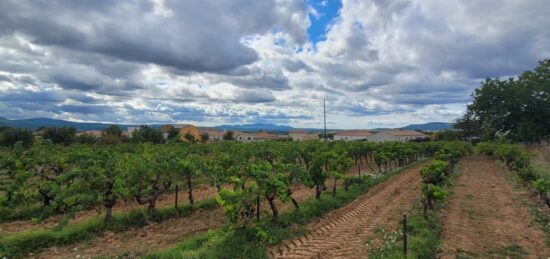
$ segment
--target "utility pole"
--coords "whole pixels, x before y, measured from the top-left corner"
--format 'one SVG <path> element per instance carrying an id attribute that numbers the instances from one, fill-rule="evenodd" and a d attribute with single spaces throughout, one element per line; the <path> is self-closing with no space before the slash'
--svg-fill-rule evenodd
<path id="1" fill-rule="evenodd" d="M 325 143 L 327 141 L 327 137 L 326 122 L 326 100 L 324 97 L 323 102 L 323 107 L 324 111 L 323 109 L 324 117 L 324 139 Z"/>

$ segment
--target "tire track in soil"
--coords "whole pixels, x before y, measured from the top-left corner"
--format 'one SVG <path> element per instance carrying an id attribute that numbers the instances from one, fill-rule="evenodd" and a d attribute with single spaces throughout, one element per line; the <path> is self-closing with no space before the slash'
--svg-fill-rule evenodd
<path id="1" fill-rule="evenodd" d="M 419 172 L 421 163 L 379 184 L 368 192 L 344 207 L 328 214 L 308 226 L 310 233 L 297 239 L 282 244 L 276 247 L 271 248 L 269 252 L 272 258 L 364 258 L 368 255 L 364 242 L 367 237 L 371 236 L 376 228 L 383 227 L 396 224 L 403 213 L 410 210 L 413 203 L 421 195 L 419 186 L 421 178 Z"/>
<path id="2" fill-rule="evenodd" d="M 550 254 L 550 250 L 545 244 L 546 236 L 539 224 L 535 222 L 527 207 L 521 203 L 526 197 L 525 192 L 515 191 L 504 176 L 508 171 L 503 166 L 499 166 L 494 160 L 483 156 L 471 156 L 462 160 L 461 174 L 458 178 L 450 196 L 446 207 L 442 212 L 442 243 L 439 255 L 440 258 L 533 258 L 547 258 Z"/>

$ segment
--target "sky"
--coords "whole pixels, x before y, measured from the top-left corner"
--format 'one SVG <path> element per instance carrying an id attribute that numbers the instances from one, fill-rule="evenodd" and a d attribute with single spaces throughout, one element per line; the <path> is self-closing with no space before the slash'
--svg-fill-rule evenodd
<path id="1" fill-rule="evenodd" d="M 539 60 L 550 58 L 550 0 L 341 0 L 230 0 L 126 0 L 122 1 L 0 0 L 0 117 L 15 119 L 41 117 L 79 121 L 118 123 L 188 123 L 204 126 L 227 124 L 267 123 L 322 128 L 323 99 L 327 99 L 327 127 L 347 129 L 394 127 L 436 121 L 451 122 L 463 113 L 474 89 L 487 77 L 512 77 L 535 67 Z"/>

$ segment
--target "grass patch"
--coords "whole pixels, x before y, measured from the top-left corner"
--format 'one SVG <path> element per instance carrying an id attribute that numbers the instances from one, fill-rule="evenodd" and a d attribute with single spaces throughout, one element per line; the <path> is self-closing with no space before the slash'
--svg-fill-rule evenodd
<path id="1" fill-rule="evenodd" d="M 54 215 L 60 214 L 48 208 L 46 208 L 40 205 L 34 204 L 36 205 L 31 205 L 16 207 L 18 208 L 4 207 L 0 206 L 0 223 L 18 220 L 28 220 L 45 219 Z"/>
<path id="2" fill-rule="evenodd" d="M 125 231 L 131 227 L 138 227 L 146 225 L 151 221 L 159 222 L 171 218 L 187 216 L 193 212 L 189 205 L 178 207 L 178 211 L 173 207 L 158 208 L 155 215 L 148 215 L 145 211 L 138 209 L 123 213 L 114 214 L 112 222 L 106 224 L 103 219 L 98 217 L 87 220 L 80 223 L 71 224 L 59 229 L 42 229 L 22 232 L 4 237 L 0 237 L 0 259 L 4 256 L 9 257 L 23 257 L 30 252 L 35 252 L 48 247 L 69 244 L 90 239 L 108 230 L 115 232 Z M 218 206 L 214 200 L 206 200 L 196 203 L 194 209 L 212 209 Z"/>
<path id="3" fill-rule="evenodd" d="M 146 258 L 268 258 L 265 248 L 278 244 L 285 240 L 304 235 L 307 231 L 306 225 L 313 220 L 347 204 L 352 201 L 375 185 L 387 180 L 392 176 L 416 164 L 396 169 L 378 177 L 364 177 L 360 184 L 352 186 L 347 190 L 340 189 L 335 197 L 324 191 L 319 201 L 312 197 L 300 203 L 300 209 L 286 212 L 281 214 L 277 222 L 273 222 L 270 217 L 264 217 L 255 226 L 247 228 L 231 228 L 227 226 L 217 230 L 212 230 L 187 239 L 169 249 L 147 255 Z"/>

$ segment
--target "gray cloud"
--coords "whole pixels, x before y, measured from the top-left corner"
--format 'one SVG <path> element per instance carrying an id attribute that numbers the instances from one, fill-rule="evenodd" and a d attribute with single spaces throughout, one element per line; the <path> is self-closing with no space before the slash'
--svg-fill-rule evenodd
<path id="1" fill-rule="evenodd" d="M 30 37 L 33 43 L 41 45 L 49 45 L 86 52 L 98 53 L 132 62 L 153 63 L 188 71 L 222 71 L 248 64 L 258 59 L 255 51 L 241 43 L 240 38 L 245 35 L 266 32 L 276 27 L 289 30 L 299 43 L 305 40 L 305 32 L 294 29 L 301 27 L 298 21 L 293 21 L 288 15 L 304 13 L 306 6 L 297 2 L 284 3 L 272 1 L 165 1 L 164 6 L 157 6 L 149 1 L 140 0 L 120 2 L 98 1 L 93 4 L 80 2 L 58 0 L 29 2 L 13 1 L 4 1 L 0 17 L 0 31 L 4 34 L 21 33 Z M 159 14 L 158 9 L 164 9 Z"/>
<path id="2" fill-rule="evenodd" d="M 243 90 L 236 96 L 235 101 L 239 102 L 252 103 L 267 103 L 272 102 L 276 100 L 272 93 L 270 91 L 266 90 Z"/>
<path id="3" fill-rule="evenodd" d="M 543 0 L 522 1 L 512 0 L 496 1 L 382 0 L 344 1 L 338 16 L 327 30 L 326 39 L 315 44 L 307 42 L 307 1 L 251 0 L 219 1 L 136 0 L 124 1 L 26 1 L 4 0 L 0 12 L 0 116 L 14 118 L 42 117 L 134 123 L 178 121 L 205 124 L 263 122 L 288 123 L 298 126 L 318 126 L 322 99 L 326 99 L 330 111 L 328 124 L 340 128 L 355 128 L 437 121 L 451 121 L 470 100 L 470 93 L 487 76 L 513 76 L 536 66 L 538 60 L 550 57 L 550 21 L 547 14 L 550 2 Z"/>

